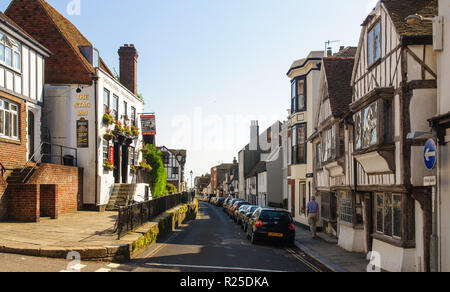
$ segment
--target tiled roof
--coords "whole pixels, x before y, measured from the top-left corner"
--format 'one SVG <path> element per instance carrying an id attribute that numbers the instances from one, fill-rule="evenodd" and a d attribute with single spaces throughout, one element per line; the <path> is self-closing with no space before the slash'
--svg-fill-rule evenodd
<path id="1" fill-rule="evenodd" d="M 346 47 L 344 48 L 334 55 L 334 56 L 339 57 L 355 57 L 358 48 L 356 47 Z"/>
<path id="2" fill-rule="evenodd" d="M 95 69 L 82 54 L 79 47 L 84 46 L 92 47 L 91 42 L 68 20 L 49 4 L 44 0 L 13 0 L 6 11 L 5 14 L 12 19 L 33 37 L 52 51 L 53 55 L 49 59 L 46 65 L 46 82 L 57 84 L 92 84 L 92 79 L 91 75 L 95 73 Z M 111 72 L 101 59 L 100 62 L 100 67 L 113 77 Z"/>
<path id="3" fill-rule="evenodd" d="M 41 44 L 31 36 L 24 30 L 11 19 L 4 14 L 0 11 L 0 21 L 4 23 L 11 28 L 33 43 L 35 45 L 50 55 L 51 53 L 48 49 Z"/>
<path id="4" fill-rule="evenodd" d="M 438 5 L 437 0 L 382 0 L 382 1 L 395 25 L 397 31 L 400 36 L 432 36 L 433 33 L 432 22 L 423 22 L 421 25 L 413 26 L 408 25 L 405 19 L 410 15 L 417 14 L 427 17 L 433 17 L 438 15 Z"/>
<path id="5" fill-rule="evenodd" d="M 334 117 L 340 117 L 348 110 L 352 100 L 352 93 L 351 80 L 354 63 L 354 57 L 329 57 L 323 59 L 323 65 L 328 87 L 328 98 L 329 96 L 331 110 Z"/>

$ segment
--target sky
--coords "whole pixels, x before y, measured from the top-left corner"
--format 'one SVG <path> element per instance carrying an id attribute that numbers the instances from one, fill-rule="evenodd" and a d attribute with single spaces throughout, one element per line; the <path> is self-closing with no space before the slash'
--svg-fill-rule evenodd
<path id="1" fill-rule="evenodd" d="M 48 0 L 48 2 L 73 23 L 93 44 L 111 70 L 119 72 L 118 48 L 125 44 L 134 44 L 139 51 L 138 68 L 138 91 L 145 97 L 145 112 L 155 112 L 157 116 L 157 145 L 176 149 L 187 149 L 188 155 L 185 171 L 190 181 L 190 171 L 194 171 L 194 177 L 210 171 L 211 167 L 220 163 L 229 163 L 249 141 L 251 120 L 258 120 L 262 132 L 277 120 L 284 121 L 287 117 L 287 110 L 290 106 L 290 79 L 285 75 L 294 61 L 306 57 L 311 50 L 324 50 L 326 40 L 339 41 L 333 44 L 335 51 L 341 46 L 357 46 L 362 22 L 376 4 L 376 0 L 148 0 Z M 0 0 L 0 10 L 5 11 L 11 0 Z"/>

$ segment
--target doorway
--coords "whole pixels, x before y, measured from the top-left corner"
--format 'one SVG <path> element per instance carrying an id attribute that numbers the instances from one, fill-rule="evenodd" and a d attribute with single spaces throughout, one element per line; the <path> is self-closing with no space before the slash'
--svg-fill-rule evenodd
<path id="1" fill-rule="evenodd" d="M 127 184 L 128 182 L 128 171 L 129 153 L 129 147 L 126 145 L 124 145 L 121 147 L 122 149 L 121 153 L 122 151 L 121 171 L 121 180 L 123 184 Z"/>
<path id="2" fill-rule="evenodd" d="M 34 158 L 32 160 L 34 163 L 35 161 L 34 153 L 35 151 L 35 117 L 33 112 L 32 111 L 28 111 L 28 143 L 29 155 L 28 159 Z"/>
<path id="3" fill-rule="evenodd" d="M 114 179 L 116 184 L 119 184 L 120 182 L 121 161 L 121 148 L 119 143 L 115 143 L 114 146 L 114 173 Z"/>
<path id="4" fill-rule="evenodd" d="M 372 235 L 374 231 L 373 212 L 373 202 L 371 193 L 367 193 L 363 195 L 365 208 L 365 214 L 364 227 L 366 231 L 366 238 L 367 252 L 373 251 L 372 250 Z"/>

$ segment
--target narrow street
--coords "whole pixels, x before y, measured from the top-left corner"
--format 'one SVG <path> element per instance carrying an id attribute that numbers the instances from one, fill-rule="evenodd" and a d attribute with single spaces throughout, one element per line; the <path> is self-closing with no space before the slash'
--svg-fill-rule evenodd
<path id="1" fill-rule="evenodd" d="M 206 203 L 200 201 L 200 208 L 197 220 L 189 222 L 171 235 L 152 247 L 136 258 L 127 263 L 118 264 L 104 263 L 82 262 L 79 266 L 81 272 L 221 272 L 320 272 L 325 271 L 325 269 L 302 254 L 299 250 L 271 244 L 252 245 L 246 238 L 244 233 L 222 210 Z M 67 270 L 67 261 L 0 254 L 0 272 L 7 271 L 23 271 L 25 266 L 27 271 L 51 271 L 58 272 Z M 7 264 L 12 262 L 17 262 L 18 266 Z"/>

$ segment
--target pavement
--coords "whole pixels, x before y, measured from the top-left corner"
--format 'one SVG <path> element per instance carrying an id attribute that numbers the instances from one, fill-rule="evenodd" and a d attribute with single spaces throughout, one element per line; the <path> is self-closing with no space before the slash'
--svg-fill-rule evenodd
<path id="1" fill-rule="evenodd" d="M 366 259 L 366 254 L 352 253 L 340 248 L 337 244 L 337 240 L 323 233 L 318 233 L 316 239 L 313 239 L 309 230 L 303 226 L 297 225 L 296 232 L 296 246 L 306 254 L 329 269 L 334 272 L 367 272 L 367 267 L 369 263 Z"/>
<path id="2" fill-rule="evenodd" d="M 113 257 L 133 241 L 137 235 L 127 235 L 122 240 L 117 240 L 117 235 L 111 232 L 117 217 L 117 212 L 78 212 L 62 215 L 56 220 L 45 219 L 38 223 L 28 223 L 0 222 L 0 252 L 11 253 L 15 253 L 25 255 L 58 258 L 65 258 L 68 251 L 79 251 L 83 258 L 104 258 Z"/>

